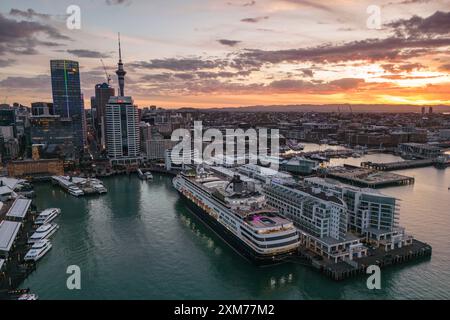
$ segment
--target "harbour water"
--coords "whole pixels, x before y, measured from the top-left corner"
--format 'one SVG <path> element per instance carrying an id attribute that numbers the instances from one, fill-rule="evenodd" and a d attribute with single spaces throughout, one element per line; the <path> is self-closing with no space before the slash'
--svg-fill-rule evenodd
<path id="1" fill-rule="evenodd" d="M 365 276 L 339 282 L 331 281 L 316 271 L 301 265 L 289 264 L 260 268 L 254 266 L 239 256 L 196 219 L 186 208 L 171 185 L 171 177 L 156 174 L 152 182 L 141 181 L 135 176 L 123 176 L 103 179 L 108 191 L 108 195 L 80 198 L 75 198 L 48 184 L 35 185 L 37 196 L 35 202 L 40 210 L 49 207 L 60 207 L 63 213 L 57 220 L 61 227 L 53 240 L 53 249 L 38 265 L 37 270 L 24 282 L 23 287 L 28 287 L 42 299 L 412 299 L 450 299 L 450 291 L 450 169 L 440 171 L 432 167 L 406 170 L 399 173 L 416 177 L 415 185 L 387 188 L 380 191 L 401 199 L 401 224 L 420 240 L 433 245 L 433 255 L 431 259 L 388 268 L 382 271 L 382 289 L 373 291 L 367 289 Z M 67 277 L 66 270 L 69 265 L 78 265 L 81 269 L 81 290 L 68 290 L 66 286 Z M 359 164 L 363 160 L 387 162 L 398 158 L 388 155 L 369 155 L 362 158 L 333 160 L 335 162 Z"/>

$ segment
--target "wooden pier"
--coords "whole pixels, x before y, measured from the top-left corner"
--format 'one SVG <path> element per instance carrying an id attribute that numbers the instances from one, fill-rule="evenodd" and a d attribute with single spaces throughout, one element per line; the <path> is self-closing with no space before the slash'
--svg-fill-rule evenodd
<path id="1" fill-rule="evenodd" d="M 367 257 L 357 258 L 351 261 L 351 263 L 343 261 L 336 263 L 319 260 L 312 254 L 301 252 L 300 255 L 308 260 L 310 265 L 328 277 L 335 281 L 340 281 L 361 275 L 366 275 L 367 268 L 372 265 L 377 265 L 382 269 L 390 266 L 403 264 L 408 262 L 424 260 L 430 258 L 432 254 L 432 246 L 414 239 L 412 244 L 401 248 L 397 248 L 386 252 L 382 248 L 374 249 L 370 249 Z"/>
<path id="2" fill-rule="evenodd" d="M 389 171 L 406 169 L 424 167 L 433 166 L 436 160 L 433 159 L 418 159 L 420 160 L 398 161 L 399 162 L 384 163 L 362 162 L 361 167 L 378 170 L 379 171 Z"/>
<path id="3" fill-rule="evenodd" d="M 3 272 L 0 272 L 0 300 L 8 300 L 16 298 L 16 295 L 10 292 L 17 289 L 21 284 L 32 272 L 36 270 L 36 266 L 35 262 L 24 262 L 23 258 L 30 248 L 28 241 L 28 237 L 33 231 L 34 220 L 35 220 L 37 214 L 34 212 L 30 212 L 23 224 L 23 226 L 18 238 L 15 243 L 12 251 L 6 261 L 6 266 Z"/>
<path id="4" fill-rule="evenodd" d="M 360 167 L 348 165 L 326 168 L 324 175 L 341 181 L 345 183 L 362 187 L 375 188 L 379 188 L 391 186 L 406 185 L 412 184 L 416 181 L 414 178 L 394 173 L 381 171 L 365 167 Z"/>
<path id="5" fill-rule="evenodd" d="M 386 163 L 362 162 L 361 167 L 372 169 L 380 171 L 389 171 L 416 168 L 434 166 L 437 168 L 445 168 L 450 166 L 450 160 L 444 159 L 446 158 L 441 159 L 437 158 L 437 159 L 432 158 L 430 159 L 423 159 L 403 161 L 394 162 Z"/>

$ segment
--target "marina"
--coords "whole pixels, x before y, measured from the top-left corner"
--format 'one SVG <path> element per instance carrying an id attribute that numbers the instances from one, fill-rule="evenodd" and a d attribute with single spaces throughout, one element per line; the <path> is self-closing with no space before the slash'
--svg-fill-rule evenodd
<path id="1" fill-rule="evenodd" d="M 54 220 L 60 214 L 61 210 L 57 208 L 49 208 L 39 213 L 31 200 L 17 194 L 8 199 L 4 199 L 0 204 L 0 299 L 34 300 L 38 297 L 27 289 L 15 290 L 36 268 L 36 262 L 44 257 L 51 249 L 52 245 L 48 239 L 60 228 L 56 223 L 44 224 Z M 9 178 L 9 182 L 12 183 L 14 179 Z"/>

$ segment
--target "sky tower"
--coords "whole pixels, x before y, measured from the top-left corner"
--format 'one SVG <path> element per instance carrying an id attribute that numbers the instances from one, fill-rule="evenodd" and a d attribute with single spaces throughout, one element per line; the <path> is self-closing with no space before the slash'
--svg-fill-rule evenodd
<path id="1" fill-rule="evenodd" d="M 123 97 L 124 95 L 125 78 L 126 72 L 124 69 L 122 61 L 121 49 L 120 34 L 119 32 L 118 36 L 119 52 L 119 59 L 118 68 L 116 72 L 117 76 L 118 76 L 119 86 L 119 90 L 118 95 Z"/>

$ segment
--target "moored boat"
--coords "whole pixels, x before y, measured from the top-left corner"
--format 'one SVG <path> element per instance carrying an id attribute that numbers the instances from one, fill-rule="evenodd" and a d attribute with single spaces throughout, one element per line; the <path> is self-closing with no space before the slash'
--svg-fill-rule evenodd
<path id="1" fill-rule="evenodd" d="M 35 242 L 31 248 L 27 253 L 24 258 L 25 261 L 37 261 L 44 257 L 47 252 L 52 248 L 52 244 L 51 243 L 48 239 L 46 239 Z"/>
<path id="2" fill-rule="evenodd" d="M 39 241 L 42 240 L 50 238 L 59 228 L 59 226 L 55 223 L 51 223 L 49 224 L 45 224 L 36 229 L 35 233 L 29 238 L 28 242 L 30 243 L 34 243 Z"/>
<path id="3" fill-rule="evenodd" d="M 184 173 L 179 174 L 173 181 L 174 186 L 186 201 L 191 211 L 234 249 L 242 255 L 258 264 L 270 264 L 283 262 L 297 250 L 299 245 L 299 236 L 293 222 L 279 215 L 275 209 L 267 205 L 264 195 L 252 187 L 251 179 L 243 181 L 238 174 L 230 181 L 210 173 L 205 172 L 195 175 Z"/>
<path id="4" fill-rule="evenodd" d="M 52 221 L 61 213 L 61 209 L 57 208 L 48 208 L 41 212 L 35 221 L 35 224 L 40 225 L 46 224 L 51 222 Z"/>

